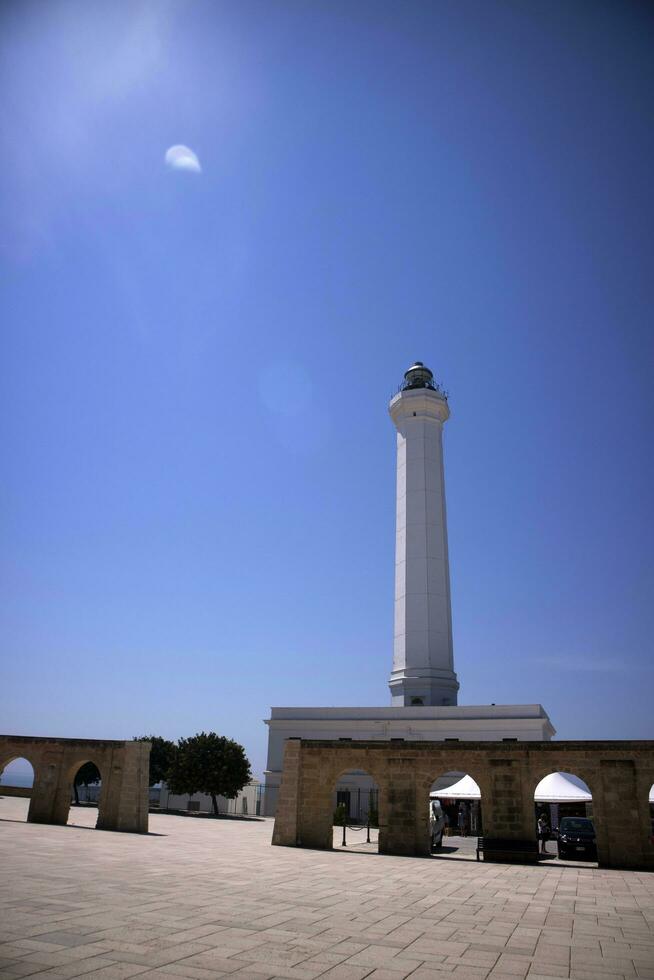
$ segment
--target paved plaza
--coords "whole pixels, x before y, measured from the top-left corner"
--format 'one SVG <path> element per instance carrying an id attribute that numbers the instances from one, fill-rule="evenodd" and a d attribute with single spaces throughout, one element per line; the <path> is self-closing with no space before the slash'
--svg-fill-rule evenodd
<path id="1" fill-rule="evenodd" d="M 654 874 L 556 865 L 533 867 L 477 863 L 473 861 L 390 857 L 348 847 L 329 852 L 271 847 L 272 822 L 152 815 L 147 837 L 91 830 L 97 811 L 78 807 L 70 811 L 77 826 L 62 827 L 26 824 L 27 799 L 0 798 L 0 977 L 25 977 L 164 980 L 234 976 L 235 980 L 269 980 L 273 978 L 343 980 L 441 980 L 448 975 L 456 980 L 571 977 L 586 980 L 638 977 L 654 978 Z"/>

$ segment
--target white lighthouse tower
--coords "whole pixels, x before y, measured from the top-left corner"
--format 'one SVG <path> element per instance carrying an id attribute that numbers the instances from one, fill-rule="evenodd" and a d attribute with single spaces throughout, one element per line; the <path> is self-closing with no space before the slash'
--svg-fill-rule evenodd
<path id="1" fill-rule="evenodd" d="M 281 779 L 286 739 L 408 740 L 415 741 L 463 740 L 482 741 L 510 740 L 547 741 L 556 733 L 545 710 L 539 703 L 512 705 L 494 703 L 495 687 L 489 691 L 486 705 L 457 705 L 458 683 L 453 664 L 449 565 L 443 467 L 442 428 L 449 415 L 447 396 L 434 381 L 432 372 L 418 361 L 405 373 L 399 393 L 390 401 L 389 410 L 397 431 L 397 492 L 395 618 L 395 647 L 390 684 L 392 703 L 387 707 L 349 706 L 272 707 L 268 725 L 268 759 L 265 774 L 265 815 L 274 816 Z M 355 802 L 373 786 L 371 774 L 352 772 L 340 776 L 334 788 L 334 806 L 337 792 L 350 802 L 350 816 L 357 817 Z M 502 685 L 499 673 L 492 684 Z"/>
<path id="2" fill-rule="evenodd" d="M 447 396 L 435 382 L 431 371 L 419 361 L 406 371 L 401 389 L 390 402 L 389 411 L 397 430 L 397 485 L 395 575 L 395 627 L 393 667 L 389 684 L 393 706 L 456 706 L 459 686 L 453 665 L 452 626 L 442 440 L 443 423 L 450 417 Z"/>

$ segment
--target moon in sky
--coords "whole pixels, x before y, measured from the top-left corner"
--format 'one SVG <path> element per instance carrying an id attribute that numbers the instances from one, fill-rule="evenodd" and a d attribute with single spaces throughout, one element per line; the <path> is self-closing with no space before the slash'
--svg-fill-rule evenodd
<path id="1" fill-rule="evenodd" d="M 186 146 L 181 144 L 172 146 L 165 152 L 165 163 L 171 169 L 188 171 L 198 173 L 202 170 L 199 159 L 193 150 Z"/>

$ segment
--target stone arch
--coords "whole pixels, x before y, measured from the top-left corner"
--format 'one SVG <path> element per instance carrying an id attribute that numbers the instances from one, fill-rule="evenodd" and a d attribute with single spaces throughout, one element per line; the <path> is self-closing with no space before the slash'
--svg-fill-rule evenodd
<path id="1" fill-rule="evenodd" d="M 66 824 L 70 807 L 72 782 L 80 766 L 87 761 L 93 762 L 101 773 L 102 789 L 96 827 L 103 829 L 147 833 L 148 824 L 148 796 L 150 743 L 133 741 L 64 739 L 0 735 L 0 760 L 8 761 L 13 758 L 24 757 L 34 768 L 34 782 L 29 805 L 28 822 Z"/>
<path id="2" fill-rule="evenodd" d="M 98 801 L 98 811 L 96 823 L 102 823 L 101 816 L 104 816 L 104 807 L 103 792 L 106 781 L 103 772 L 103 763 L 97 758 L 93 758 L 90 754 L 79 758 L 69 764 L 64 775 L 64 781 L 68 783 L 69 787 L 68 800 L 68 811 L 66 815 L 66 822 L 70 822 L 70 808 L 73 802 L 74 788 L 74 781 L 81 768 L 88 763 L 93 764 L 97 769 L 100 775 L 100 795 Z"/>
<path id="3" fill-rule="evenodd" d="M 559 760 L 554 760 L 548 765 L 541 765 L 537 767 L 532 767 L 530 774 L 530 782 L 532 789 L 532 799 L 535 794 L 536 789 L 539 783 L 547 776 L 557 772 L 566 773 L 580 779 L 587 785 L 592 796 L 596 796 L 592 785 L 597 781 L 598 775 L 596 769 L 589 769 L 582 763 L 578 766 L 573 762 L 568 762 L 559 764 Z"/>
<path id="4" fill-rule="evenodd" d="M 599 780 L 599 774 L 596 768 L 589 765 L 583 758 L 568 757 L 558 758 L 554 757 L 548 762 L 539 762 L 538 766 L 530 765 L 528 784 L 526 791 L 529 795 L 529 811 L 535 839 L 537 836 L 537 808 L 535 800 L 535 795 L 537 787 L 544 778 L 557 772 L 573 776 L 583 781 L 591 794 L 591 811 L 588 815 L 595 819 L 596 788 Z M 595 820 L 595 825 L 597 837 L 597 859 L 600 864 L 607 848 L 602 829 Z"/>
<path id="5" fill-rule="evenodd" d="M 439 778 L 448 774 L 462 772 L 474 779 L 480 789 L 481 801 L 489 805 L 490 799 L 490 789 L 488 775 L 481 762 L 474 757 L 459 752 L 455 754 L 443 749 L 439 754 L 416 767 L 416 842 L 422 854 L 431 854 L 430 821 L 428 802 L 432 787 Z"/>
<path id="6" fill-rule="evenodd" d="M 654 801 L 654 768 L 643 768 L 638 777 L 638 812 L 644 853 L 650 855 L 652 864 L 654 864 L 654 802 L 650 802 L 650 795 Z"/>
<path id="7" fill-rule="evenodd" d="M 416 768 L 416 779 L 418 791 L 429 793 L 432 785 L 440 777 L 451 773 L 462 772 L 472 777 L 479 786 L 482 797 L 488 795 L 489 789 L 488 773 L 481 763 L 459 756 L 445 757 L 435 761 L 428 766 L 422 765 Z"/>
<path id="8" fill-rule="evenodd" d="M 570 845 L 563 842 L 567 839 L 562 835 L 560 843 L 558 833 L 563 819 L 574 817 L 593 818 L 593 793 L 592 784 L 577 771 L 578 767 L 569 762 L 563 768 L 559 766 L 552 768 L 533 783 L 533 819 L 539 842 L 540 855 L 552 857 L 557 856 L 570 859 L 582 859 L 569 851 Z M 550 802 L 536 801 L 536 795 L 538 788 L 545 779 L 558 774 L 571 776 L 583 783 L 591 797 L 591 801 L 577 801 L 563 798 Z M 598 860 L 602 844 L 597 840 L 595 855 L 592 850 L 584 852 L 583 857 Z M 538 834 L 541 817 L 545 819 L 549 831 L 543 838 Z M 548 842 L 554 842 L 554 852 L 548 848 Z"/>
<path id="9" fill-rule="evenodd" d="M 18 751 L 9 754 L 5 753 L 0 757 L 0 798 L 17 798 L 25 800 L 31 799 L 32 793 L 38 777 L 37 767 L 30 757 L 30 753 Z M 32 785 L 28 786 L 19 782 L 14 782 L 12 775 L 6 776 L 6 769 L 14 762 L 25 761 L 32 769 Z M 28 819 L 28 808 L 24 805 L 13 805 L 11 819 Z"/>
<path id="10" fill-rule="evenodd" d="M 381 828 L 383 820 L 386 824 L 386 812 L 387 802 L 378 773 L 371 771 L 377 767 L 370 767 L 364 763 L 347 764 L 337 768 L 336 775 L 331 777 L 331 794 L 330 801 L 333 811 L 336 801 L 334 794 L 338 789 L 339 783 L 343 783 L 343 777 L 364 777 L 364 781 L 369 780 L 374 784 L 369 789 L 370 795 L 366 796 L 364 791 L 363 805 L 360 809 L 358 800 L 349 800 L 347 825 L 352 833 L 346 835 L 348 842 L 355 845 L 366 839 L 365 833 L 360 841 L 357 835 L 361 833 L 352 823 L 358 823 L 362 828 L 367 826 L 367 818 L 371 805 L 375 811 L 372 827 L 375 828 L 371 837 L 371 843 L 365 850 L 373 849 L 372 843 L 379 840 L 379 834 L 383 834 Z"/>
<path id="11" fill-rule="evenodd" d="M 586 782 L 592 794 L 600 863 L 608 867 L 654 869 L 654 842 L 650 841 L 648 791 L 654 780 L 654 741 L 622 741 L 542 743 L 506 742 L 454 742 L 450 745 L 423 740 L 383 739 L 350 741 L 287 739 L 273 844 L 285 846 L 331 847 L 329 816 L 329 791 L 324 784 L 346 769 L 358 768 L 374 774 L 387 799 L 385 834 L 379 848 L 382 853 L 418 856 L 428 854 L 424 830 L 426 815 L 418 803 L 439 773 L 452 770 L 468 772 L 479 784 L 484 802 L 484 842 L 516 844 L 505 852 L 501 847 L 491 847 L 492 857 L 484 847 L 483 860 L 523 860 L 531 862 L 537 858 L 534 812 L 534 789 L 546 774 L 557 771 L 573 773 Z"/>
<path id="12" fill-rule="evenodd" d="M 387 780 L 383 766 L 366 752 L 358 749 L 354 745 L 341 747 L 331 764 L 325 771 L 324 780 L 328 795 L 330 827 L 333 818 L 332 801 L 332 793 L 339 780 L 344 774 L 354 771 L 364 773 L 372 779 L 378 790 L 378 838 L 381 848 L 388 821 L 387 811 L 388 805 Z M 330 828 L 329 847 L 332 847 L 333 832 Z"/>
<path id="13" fill-rule="evenodd" d="M 37 768 L 36 761 L 31 758 L 29 752 L 15 751 L 16 752 L 0 755 L 0 779 L 6 768 L 13 762 L 23 759 L 31 766 L 33 773 L 33 779 L 36 783 L 37 775 Z"/>
<path id="14" fill-rule="evenodd" d="M 331 780 L 332 784 L 337 782 L 340 777 L 348 772 L 357 771 L 364 772 L 372 778 L 380 788 L 385 776 L 374 766 L 369 765 L 366 760 L 362 761 L 353 759 L 347 759 L 342 764 L 331 767 L 327 772 L 325 780 Z"/>

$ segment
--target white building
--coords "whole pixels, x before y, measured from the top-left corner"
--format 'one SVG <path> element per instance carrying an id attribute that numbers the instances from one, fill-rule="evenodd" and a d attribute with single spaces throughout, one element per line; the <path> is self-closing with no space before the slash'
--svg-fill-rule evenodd
<path id="1" fill-rule="evenodd" d="M 253 779 L 232 799 L 228 799 L 222 796 L 217 795 L 218 812 L 223 815 L 240 816 L 256 816 L 261 814 L 261 785 L 258 779 Z M 161 786 L 157 803 L 161 809 L 172 810 L 181 810 L 189 812 L 213 812 L 212 800 L 210 796 L 202 793 L 188 794 L 172 794 L 164 781 Z"/>
<path id="2" fill-rule="evenodd" d="M 405 373 L 403 386 L 388 405 L 397 432 L 397 490 L 395 576 L 395 630 L 393 664 L 390 679 L 391 707 L 272 707 L 269 728 L 267 768 L 265 772 L 265 813 L 274 816 L 283 763 L 284 742 L 289 738 L 339 739 L 484 740 L 549 740 L 556 732 L 541 704 L 457 706 L 459 684 L 454 669 L 442 437 L 443 425 L 450 415 L 447 396 L 435 382 L 431 371 L 418 361 Z M 355 799 L 372 786 L 370 777 L 354 773 L 342 777 L 334 790 L 346 794 L 357 817 Z"/>

